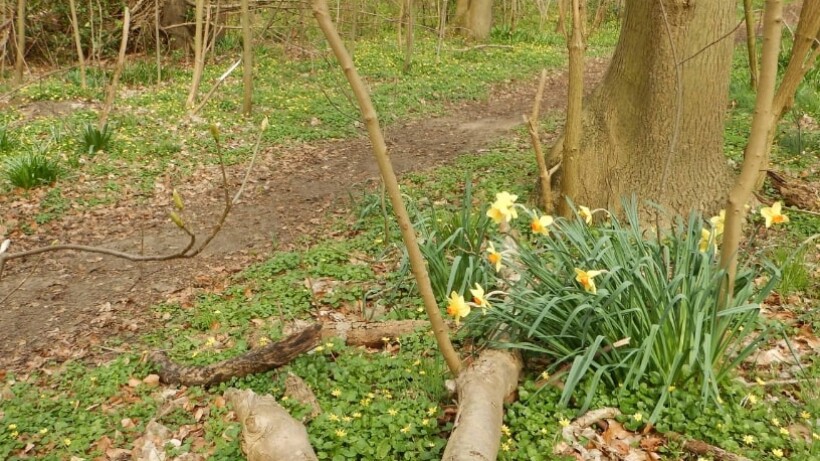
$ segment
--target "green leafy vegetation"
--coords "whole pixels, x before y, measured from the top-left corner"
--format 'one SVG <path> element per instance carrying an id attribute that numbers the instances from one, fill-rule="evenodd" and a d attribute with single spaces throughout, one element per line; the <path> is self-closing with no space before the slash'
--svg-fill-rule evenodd
<path id="1" fill-rule="evenodd" d="M 97 152 L 107 150 L 109 147 L 113 134 L 108 124 L 107 124 L 101 129 L 92 124 L 86 124 L 82 132 L 82 141 L 81 145 L 84 153 L 89 155 L 93 155 Z"/>
<path id="2" fill-rule="evenodd" d="M 521 277 L 509 287 L 487 259 L 487 242 L 498 236 L 484 206 L 501 190 L 527 198 L 535 176 L 532 155 L 523 131 L 518 139 L 506 140 L 486 151 L 472 152 L 433 170 L 405 174 L 402 187 L 420 237 L 442 313 L 452 290 L 465 295 L 478 283 L 492 294 L 493 307 L 475 312 L 455 339 L 469 346 L 471 336 L 497 345 L 500 332 L 527 357 L 526 375 L 516 402 L 506 405 L 500 460 L 550 459 L 564 424 L 588 408 L 614 406 L 623 413 L 617 420 L 628 430 L 675 431 L 754 459 L 810 461 L 820 458 L 820 401 L 814 384 L 820 375 L 820 362 L 815 355 L 758 367 L 754 354 L 785 340 L 771 331 L 799 334 L 819 331 L 818 308 L 785 305 L 781 313 L 767 296 L 773 287 L 780 298 L 820 299 L 813 246 L 800 245 L 820 228 L 817 216 L 791 214 L 789 227 L 764 233 L 759 225 L 745 252 L 733 303 L 720 311 L 716 303 L 722 273 L 715 268 L 712 241 L 702 245 L 703 221 L 694 216 L 660 237 L 642 227 L 635 216 L 591 226 L 579 220 L 556 220 L 549 235 L 532 236 L 529 222 L 512 224 L 519 243 L 517 259 L 503 242 L 494 240 L 506 266 Z M 351 216 L 324 216 L 316 233 L 227 279 L 224 287 L 181 294 L 154 308 L 151 331 L 107 340 L 93 361 L 48 362 L 27 374 L 4 374 L 0 431 L 0 458 L 57 460 L 102 457 L 107 446 L 130 448 L 153 417 L 183 438 L 168 456 L 192 452 L 217 460 L 240 460 L 240 426 L 220 396 L 227 387 L 247 388 L 276 397 L 298 420 L 310 411 L 284 394 L 289 371 L 303 378 L 316 394 L 324 413 L 305 422 L 319 459 L 440 459 L 456 409 L 444 385 L 447 371 L 428 331 L 383 340 L 385 348 L 375 351 L 349 347 L 331 339 L 279 370 L 238 379 L 207 389 L 159 387 L 143 379 L 155 371 L 144 359 L 148 351 L 162 349 L 181 364 L 200 365 L 226 359 L 285 337 L 294 320 L 337 315 L 372 320 L 425 318 L 412 277 L 408 273 L 392 211 L 379 192 L 364 191 Z M 80 89 L 77 70 L 23 88 L 20 93 L 29 103 L 74 102 L 64 114 L 29 114 L 15 108 L 0 114 L 0 154 L 4 155 L 3 173 L 10 185 L 25 188 L 54 183 L 64 167 L 101 185 L 79 197 L 66 181 L 39 193 L 39 209 L 29 227 L 56 219 L 74 209 L 110 203 L 133 177 L 141 192 L 153 192 L 156 179 L 168 174 L 185 181 L 199 163 L 214 161 L 212 141 L 203 134 L 206 124 L 219 123 L 229 163 L 244 164 L 253 152 L 247 141 L 264 115 L 273 120 L 263 136 L 267 145 L 355 136 L 361 132 L 341 71 L 323 55 L 324 45 L 315 39 L 313 54 L 296 59 L 285 45 L 258 47 L 256 113 L 248 120 L 237 116 L 241 91 L 239 78 L 230 77 L 197 118 L 185 118 L 184 99 L 191 75 L 182 65 L 165 65 L 158 85 L 155 62 L 129 61 L 122 75 L 124 90 L 111 117 L 118 134 L 97 129 L 91 103 L 101 100 L 107 73 L 91 68 L 88 89 Z M 564 64 L 563 36 L 523 22 L 518 28 L 496 27 L 491 44 L 510 46 L 463 50 L 468 44 L 448 40 L 439 57 L 433 35 L 417 36 L 415 64 L 409 73 L 402 72 L 403 54 L 392 32 L 367 35 L 355 43 L 355 58 L 384 122 L 440 114 L 447 103 L 485 98 L 490 84 L 528 78 L 542 68 Z M 773 162 L 794 172 L 812 164 L 819 145 L 817 135 L 796 124 L 805 115 L 820 118 L 818 86 L 807 83 L 799 90 L 794 111 L 781 125 Z M 728 159 L 740 161 L 754 104 L 743 50 L 737 51 L 725 141 Z M 241 45 L 235 33 L 216 42 L 217 58 L 206 67 L 204 82 L 213 81 L 230 63 L 223 59 Z M 617 25 L 606 21 L 589 46 L 590 56 L 608 55 L 617 37 Z M 575 269 L 600 272 L 593 293 L 578 282 Z M 688 459 L 673 442 L 660 452 L 670 459 Z M 552 131 L 560 126 L 561 114 L 549 113 L 541 124 Z M 117 38 L 106 35 L 103 45 L 111 53 Z M 68 157 L 66 167 L 51 159 Z"/>
<path id="3" fill-rule="evenodd" d="M 54 183 L 60 175 L 61 169 L 57 162 L 49 158 L 45 154 L 38 152 L 30 152 L 10 157 L 6 159 L 3 165 L 3 174 L 5 179 L 11 186 L 26 189 L 31 189 L 40 186 Z"/>

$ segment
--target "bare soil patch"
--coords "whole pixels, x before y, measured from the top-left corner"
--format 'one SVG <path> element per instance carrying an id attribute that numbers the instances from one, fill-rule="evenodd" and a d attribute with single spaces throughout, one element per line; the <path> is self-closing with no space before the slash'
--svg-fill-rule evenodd
<path id="1" fill-rule="evenodd" d="M 220 234 L 202 255 L 193 259 L 151 263 L 134 263 L 99 255 L 62 252 L 8 263 L 0 288 L 0 300 L 21 284 L 0 308 L 0 368 L 23 369 L 37 366 L 46 360 L 84 357 L 106 349 L 100 345 L 113 336 L 127 339 L 158 325 L 149 306 L 193 291 L 221 291 L 230 276 L 254 262 L 263 260 L 272 250 L 295 246 L 303 236 L 315 235 L 329 215 L 344 214 L 348 193 L 367 186 L 367 181 L 377 182 L 378 172 L 365 134 L 357 138 L 288 146 L 274 146 L 263 149 L 251 174 L 242 199 L 230 216 Z M 537 77 L 494 87 L 487 101 L 460 103 L 448 108 L 447 115 L 395 124 L 385 129 L 390 154 L 397 174 L 435 167 L 465 153 L 478 155 L 521 124 L 521 114 L 529 113 L 537 83 Z M 46 245 L 54 241 L 98 245 L 135 253 L 164 254 L 184 245 L 187 239 L 167 220 L 172 184 L 169 180 L 156 184 L 155 195 L 145 198 L 136 193 L 123 193 L 123 198 L 115 203 L 86 210 L 70 210 L 61 217 L 35 229 L 32 235 L 12 234 L 14 252 Z M 186 199 L 188 214 L 205 235 L 221 210 L 222 196 L 219 167 L 207 166 L 196 171 L 189 180 L 176 186 Z M 5 197 L 0 202 L 9 220 L 23 220 L 35 212 L 43 191 L 36 191 L 30 196 Z M 565 107 L 566 75 L 555 73 L 548 80 L 541 112 L 545 115 Z M 606 65 L 600 59 L 588 63 L 588 87 L 600 80 Z M 228 168 L 229 180 L 234 190 L 242 181 L 246 165 L 236 165 Z M 78 183 L 100 181 L 96 184 L 80 184 L 76 187 L 99 187 L 102 181 L 94 178 L 79 178 Z"/>

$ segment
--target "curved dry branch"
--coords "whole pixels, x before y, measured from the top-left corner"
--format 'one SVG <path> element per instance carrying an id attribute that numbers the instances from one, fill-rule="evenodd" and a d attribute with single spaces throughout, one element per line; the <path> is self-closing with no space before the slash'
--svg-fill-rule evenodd
<path id="1" fill-rule="evenodd" d="M 224 196 L 224 207 L 216 223 L 204 240 L 198 246 L 196 236 L 178 216 L 172 214 L 171 219 L 188 237 L 188 243 L 183 248 L 171 253 L 160 255 L 145 255 L 125 252 L 109 248 L 88 245 L 72 244 L 61 244 L 42 247 L 15 253 L 0 252 L 0 281 L 2 279 L 7 261 L 24 258 L 49 252 L 66 251 L 76 251 L 106 255 L 134 262 L 151 262 L 193 258 L 201 253 L 219 233 L 224 225 L 234 205 L 241 195 L 243 187 L 238 190 L 235 196 L 231 198 L 228 182 L 227 175 L 218 132 L 213 127 L 212 134 L 215 141 L 221 170 L 223 192 Z M 264 120 L 255 144 L 253 153 L 254 159 L 258 153 L 261 138 L 268 121 Z M 0 303 L 1 306 L 8 297 L 7 295 Z M 253 166 L 253 162 L 250 163 L 249 169 Z"/>
<path id="2" fill-rule="evenodd" d="M 173 384 L 181 384 L 189 386 L 208 386 L 226 381 L 234 377 L 241 377 L 270 370 L 286 364 L 299 355 L 312 349 L 321 341 L 321 324 L 317 323 L 282 340 L 214 364 L 203 366 L 183 366 L 171 361 L 165 352 L 161 351 L 154 352 L 150 358 L 159 368 L 158 373 L 162 382 Z"/>

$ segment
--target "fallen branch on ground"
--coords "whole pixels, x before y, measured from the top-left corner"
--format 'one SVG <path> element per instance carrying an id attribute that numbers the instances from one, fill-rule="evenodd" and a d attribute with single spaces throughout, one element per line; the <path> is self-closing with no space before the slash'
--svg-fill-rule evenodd
<path id="1" fill-rule="evenodd" d="M 282 340 L 214 364 L 203 366 L 184 366 L 177 364 L 170 360 L 165 352 L 159 351 L 152 353 L 150 359 L 160 368 L 158 373 L 162 382 L 173 384 L 208 386 L 226 381 L 233 377 L 241 377 L 270 370 L 286 364 L 299 355 L 312 349 L 319 344 L 321 337 L 321 324 L 316 324 Z"/>
<path id="2" fill-rule="evenodd" d="M 249 390 L 228 389 L 224 395 L 225 399 L 231 403 L 242 426 L 242 448 L 247 457 L 248 461 L 276 461 L 280 460 L 295 461 L 307 461 L 318 460 L 309 442 L 307 431 L 303 425 L 293 417 L 269 395 L 260 396 Z"/>
<path id="3" fill-rule="evenodd" d="M 751 461 L 750 459 L 743 456 L 732 453 L 699 440 L 690 439 L 680 434 L 671 432 L 664 434 L 667 439 L 680 443 L 685 450 L 698 456 L 710 456 L 717 461 Z"/>
<path id="4" fill-rule="evenodd" d="M 400 321 L 376 322 L 338 322 L 324 325 L 322 332 L 322 339 L 337 337 L 343 340 L 350 346 L 362 346 L 376 348 L 384 347 L 385 338 L 393 339 L 413 332 L 419 329 L 430 330 L 430 322 L 423 320 L 398 320 Z"/>
<path id="5" fill-rule="evenodd" d="M 459 399 L 459 415 L 454 429 L 448 441 L 442 460 L 446 461 L 489 460 L 496 459 L 500 443 L 504 400 L 517 389 L 519 376 L 522 369 L 522 362 L 519 356 L 509 351 L 487 350 L 482 352 L 478 359 L 459 375 L 456 381 Z"/>

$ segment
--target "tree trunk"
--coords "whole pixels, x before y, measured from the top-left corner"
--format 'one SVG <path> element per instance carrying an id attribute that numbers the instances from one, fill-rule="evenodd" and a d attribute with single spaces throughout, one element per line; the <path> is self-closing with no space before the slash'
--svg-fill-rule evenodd
<path id="1" fill-rule="evenodd" d="M 723 154 L 724 115 L 728 100 L 728 90 L 733 44 L 731 40 L 715 41 L 733 27 L 735 8 L 732 0 L 715 0 L 693 4 L 669 0 L 654 2 L 627 0 L 621 34 L 609 68 L 601 84 L 590 97 L 584 111 L 583 137 L 579 159 L 581 181 L 576 196 L 570 197 L 576 204 L 596 208 L 619 209 L 622 197 L 636 194 L 639 199 L 653 199 L 669 211 L 685 213 L 692 209 L 715 210 L 721 205 L 731 180 L 731 174 Z"/>
<path id="2" fill-rule="evenodd" d="M 205 3 L 204 0 L 196 0 L 195 17 L 194 52 L 195 55 L 192 82 L 186 103 L 186 108 L 190 109 L 194 107 L 198 90 L 202 76 L 204 64 L 204 52 L 203 27 Z"/>
<path id="3" fill-rule="evenodd" d="M 489 36 L 492 24 L 492 12 L 493 0 L 458 0 L 456 5 L 455 24 L 463 30 L 463 35 L 470 39 L 478 41 L 486 40 Z"/>
<path id="4" fill-rule="evenodd" d="M 86 72 L 84 56 L 79 30 L 79 25 L 77 17 L 75 1 L 71 0 L 69 2 L 73 35 L 78 56 L 78 60 L 80 68 L 81 86 L 84 90 L 87 86 L 86 77 Z"/>
<path id="5" fill-rule="evenodd" d="M 187 0 L 159 0 L 162 5 L 161 9 L 160 24 L 161 29 L 168 35 L 169 41 L 169 46 L 173 49 L 179 49 L 190 50 L 193 37 L 190 27 L 186 25 L 186 20 L 188 8 Z"/>
<path id="6" fill-rule="evenodd" d="M 16 42 L 16 54 L 14 76 L 14 81 L 15 85 L 20 85 L 23 81 L 24 60 L 25 52 L 25 18 L 26 4 L 25 0 L 18 0 L 17 4 L 16 33 L 17 31 Z"/>
<path id="7" fill-rule="evenodd" d="M 242 111 L 245 116 L 251 115 L 252 109 L 253 81 L 253 59 L 252 42 L 251 19 L 251 14 L 249 10 L 249 4 L 248 0 L 241 0 L 241 22 L 243 42 L 243 106 Z"/>

